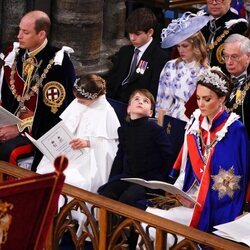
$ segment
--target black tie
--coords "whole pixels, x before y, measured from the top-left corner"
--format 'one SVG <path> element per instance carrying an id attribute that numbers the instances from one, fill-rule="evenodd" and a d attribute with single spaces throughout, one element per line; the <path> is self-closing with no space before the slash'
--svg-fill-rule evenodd
<path id="1" fill-rule="evenodd" d="M 135 71 L 138 59 L 138 57 L 140 50 L 136 48 L 134 51 L 133 57 L 131 63 L 130 67 L 129 72 L 125 79 L 123 80 L 122 85 L 124 85 L 128 83 L 131 76 L 134 72 Z"/>

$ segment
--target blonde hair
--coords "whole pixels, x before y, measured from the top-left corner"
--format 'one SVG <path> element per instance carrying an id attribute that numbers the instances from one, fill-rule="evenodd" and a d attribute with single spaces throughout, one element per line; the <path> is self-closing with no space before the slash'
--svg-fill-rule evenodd
<path id="1" fill-rule="evenodd" d="M 208 65 L 207 55 L 206 42 L 204 37 L 200 31 L 185 40 L 192 44 L 193 52 L 195 60 L 195 61 L 199 62 L 202 66 L 207 67 Z M 183 60 L 179 57 L 176 62 L 177 65 L 179 63 Z"/>

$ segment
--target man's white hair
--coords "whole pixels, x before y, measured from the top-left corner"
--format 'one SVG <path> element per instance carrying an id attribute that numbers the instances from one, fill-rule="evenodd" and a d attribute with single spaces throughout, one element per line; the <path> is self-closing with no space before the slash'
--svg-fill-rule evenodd
<path id="1" fill-rule="evenodd" d="M 249 53 L 250 51 L 250 39 L 242 35 L 238 34 L 233 34 L 229 36 L 224 42 L 225 44 L 228 43 L 233 43 L 237 42 L 240 43 L 240 47 L 242 52 L 245 54 Z"/>

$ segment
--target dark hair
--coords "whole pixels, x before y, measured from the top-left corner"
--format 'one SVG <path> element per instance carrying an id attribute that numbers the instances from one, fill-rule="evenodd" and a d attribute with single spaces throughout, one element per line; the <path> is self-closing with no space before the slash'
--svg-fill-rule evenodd
<path id="1" fill-rule="evenodd" d="M 144 31 L 145 33 L 149 31 L 152 27 L 153 30 L 155 30 L 157 23 L 157 19 L 155 15 L 150 9 L 146 8 L 139 8 L 135 10 L 128 16 L 128 17 L 126 21 L 126 31 L 129 33 L 135 33 L 139 31 Z"/>
<path id="2" fill-rule="evenodd" d="M 199 78 L 200 78 L 197 83 L 197 86 L 200 85 L 204 86 L 210 89 L 216 93 L 218 97 L 226 97 L 225 101 L 227 101 L 229 97 L 232 90 L 233 85 L 232 84 L 231 80 L 221 71 L 216 69 L 206 69 L 205 72 L 203 72 Z M 210 82 L 208 82 L 204 80 L 202 80 L 202 75 L 205 74 L 206 71 L 209 71 L 214 74 L 218 75 L 220 79 L 225 81 L 225 86 L 227 90 L 226 92 L 224 91 L 218 86 Z"/>
<path id="3" fill-rule="evenodd" d="M 149 90 L 145 89 L 137 89 L 133 91 L 130 95 L 129 100 L 129 105 L 131 101 L 134 96 L 138 93 L 145 96 L 150 100 L 151 104 L 151 109 L 153 112 L 155 105 L 155 99 L 154 97 Z"/>
<path id="4" fill-rule="evenodd" d="M 37 34 L 38 33 L 41 31 L 45 31 L 46 33 L 46 35 L 47 37 L 50 31 L 51 23 L 49 16 L 44 12 L 39 10 L 34 10 L 25 14 L 24 17 L 31 18 L 34 20 L 34 28 Z"/>
<path id="5" fill-rule="evenodd" d="M 93 74 L 86 74 L 88 75 L 79 76 L 81 77 L 77 79 L 74 85 L 73 90 L 74 95 L 79 98 L 92 99 L 92 100 L 97 98 L 100 96 L 105 94 L 106 92 L 106 83 L 104 79 L 97 75 Z"/>
<path id="6" fill-rule="evenodd" d="M 51 22 L 49 18 L 44 16 L 37 18 L 35 22 L 35 29 L 38 34 L 39 32 L 44 30 L 44 32 L 45 30 L 47 37 L 50 31 L 51 23 Z"/>

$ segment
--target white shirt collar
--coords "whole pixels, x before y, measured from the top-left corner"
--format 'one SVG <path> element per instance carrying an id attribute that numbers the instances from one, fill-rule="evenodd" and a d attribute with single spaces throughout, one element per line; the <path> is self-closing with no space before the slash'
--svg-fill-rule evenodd
<path id="1" fill-rule="evenodd" d="M 138 62 L 139 62 L 142 56 L 146 50 L 153 40 L 152 36 L 149 41 L 145 44 L 140 47 L 137 48 L 140 50 L 138 58 Z"/>

